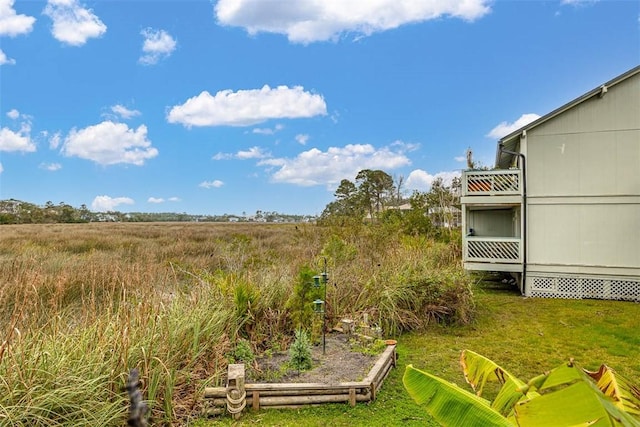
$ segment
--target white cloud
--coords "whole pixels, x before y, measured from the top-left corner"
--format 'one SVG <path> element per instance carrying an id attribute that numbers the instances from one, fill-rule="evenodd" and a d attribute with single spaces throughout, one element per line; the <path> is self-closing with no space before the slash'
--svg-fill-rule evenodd
<path id="1" fill-rule="evenodd" d="M 56 133 L 52 135 L 49 139 L 49 147 L 54 150 L 58 148 L 61 142 L 61 136 L 60 132 L 56 132 Z"/>
<path id="2" fill-rule="evenodd" d="M 212 181 L 205 181 L 199 184 L 199 187 L 206 188 L 206 189 L 215 188 L 219 188 L 223 186 L 225 182 L 218 180 L 214 180 Z"/>
<path id="3" fill-rule="evenodd" d="M 445 185 L 451 185 L 453 178 L 462 176 L 459 171 L 447 171 L 439 172 L 433 175 L 421 169 L 416 169 L 410 173 L 406 180 L 405 187 L 410 190 L 428 191 L 435 179 L 440 178 L 442 179 Z"/>
<path id="4" fill-rule="evenodd" d="M 12 109 L 6 113 L 7 117 L 8 117 L 14 120 L 18 119 L 20 116 L 20 114 L 18 110 L 16 109 Z"/>
<path id="5" fill-rule="evenodd" d="M 157 204 L 163 203 L 166 201 L 162 198 L 149 197 L 147 201 L 147 202 Z"/>
<path id="6" fill-rule="evenodd" d="M 0 36 L 7 36 L 14 37 L 21 34 L 26 34 L 32 31 L 34 22 L 37 20 L 33 17 L 22 14 L 17 14 L 15 9 L 13 8 L 14 0 L 0 0 Z"/>
<path id="7" fill-rule="evenodd" d="M 562 0 L 561 3 L 562 5 L 579 6 L 589 5 L 597 3 L 600 0 Z"/>
<path id="8" fill-rule="evenodd" d="M 7 57 L 5 53 L 0 49 L 0 65 L 15 65 L 16 63 L 16 61 L 14 59 Z"/>
<path id="9" fill-rule="evenodd" d="M 173 106 L 167 116 L 168 123 L 180 123 L 187 127 L 196 126 L 248 126 L 256 124 L 272 119 L 311 117 L 318 115 L 326 115 L 326 103 L 321 95 L 305 92 L 303 87 L 297 86 L 290 88 L 286 86 L 279 86 L 273 89 L 266 85 L 261 89 L 232 91 L 228 90 L 221 91 L 212 96 L 209 92 L 204 91 L 198 95 L 187 100 L 184 104 Z"/>
<path id="10" fill-rule="evenodd" d="M 78 0 L 49 0 L 43 12 L 43 13 L 53 20 L 52 34 L 56 39 L 64 43 L 74 46 L 81 46 L 85 44 L 89 38 L 101 37 L 106 31 L 108 27 L 89 9 L 87 9 L 80 4 Z"/>
<path id="11" fill-rule="evenodd" d="M 274 128 L 254 128 L 251 133 L 257 134 L 268 135 L 272 135 L 281 130 L 284 129 L 284 125 L 280 124 L 276 124 Z"/>
<path id="12" fill-rule="evenodd" d="M 151 28 L 147 28 L 141 31 L 141 34 L 144 38 L 143 46 L 142 48 L 143 54 L 139 59 L 140 64 L 151 65 L 155 64 L 160 60 L 169 57 L 176 48 L 177 42 L 170 34 L 163 30 L 155 30 Z"/>
<path id="13" fill-rule="evenodd" d="M 218 153 L 211 158 L 214 160 L 226 160 L 231 159 L 235 156 L 233 154 L 229 153 L 225 153 L 219 152 L 221 153 Z"/>
<path id="14" fill-rule="evenodd" d="M 109 196 L 104 195 L 100 196 L 96 196 L 91 204 L 92 211 L 99 211 L 103 212 L 110 211 L 114 211 L 117 206 L 124 204 L 130 205 L 134 204 L 134 200 L 130 198 L 126 197 L 119 197 L 113 198 Z"/>
<path id="15" fill-rule="evenodd" d="M 248 150 L 242 151 L 238 151 L 235 156 L 238 159 L 244 160 L 247 159 L 263 158 L 271 156 L 266 152 L 260 147 L 254 146 Z"/>
<path id="16" fill-rule="evenodd" d="M 178 202 L 182 200 L 178 197 L 170 197 L 168 200 L 171 202 Z"/>
<path id="17" fill-rule="evenodd" d="M 457 156 L 453 159 L 457 162 L 465 162 L 466 160 L 466 156 Z"/>
<path id="18" fill-rule="evenodd" d="M 122 105 L 118 104 L 115 105 L 110 108 L 112 112 L 122 118 L 126 120 L 132 118 L 141 114 L 141 112 L 137 110 L 131 110 Z"/>
<path id="19" fill-rule="evenodd" d="M 513 123 L 509 123 L 505 121 L 502 122 L 492 129 L 486 136 L 495 139 L 499 139 L 503 137 L 540 118 L 539 114 L 531 113 L 527 113 L 529 114 L 524 114 Z"/>
<path id="20" fill-rule="evenodd" d="M 5 151 L 10 152 L 14 151 L 31 152 L 36 152 L 36 146 L 31 137 L 31 124 L 28 120 L 22 123 L 19 131 L 14 131 L 6 127 L 0 128 L 0 151 Z"/>
<path id="21" fill-rule="evenodd" d="M 78 130 L 73 128 L 63 143 L 62 152 L 67 156 L 75 156 L 104 165 L 123 163 L 138 165 L 143 165 L 146 160 L 158 156 L 158 150 L 151 146 L 151 142 L 147 138 L 147 129 L 145 125 L 141 125 L 137 129 L 129 128 L 125 123 L 116 123 L 109 121 L 104 122 Z"/>
<path id="22" fill-rule="evenodd" d="M 0 174 L 3 173 L 4 169 L 2 163 L 0 163 Z"/>
<path id="23" fill-rule="evenodd" d="M 240 150 L 235 153 L 218 153 L 211 158 L 214 160 L 222 160 L 237 159 L 241 160 L 256 159 L 261 159 L 271 157 L 271 154 L 260 147 L 255 146 L 245 150 Z"/>
<path id="24" fill-rule="evenodd" d="M 307 134 L 299 134 L 295 136 L 296 141 L 302 145 L 306 145 L 309 139 L 309 135 Z"/>
<path id="25" fill-rule="evenodd" d="M 41 163 L 39 166 L 39 168 L 50 171 L 56 171 L 61 169 L 62 167 L 63 166 L 59 163 Z"/>
<path id="26" fill-rule="evenodd" d="M 224 25 L 243 27 L 251 35 L 263 32 L 285 34 L 291 42 L 304 43 L 319 41 L 334 40 L 347 33 L 353 33 L 356 37 L 365 36 L 378 32 L 393 29 L 406 24 L 422 22 L 448 16 L 472 22 L 490 12 L 490 0 L 440 0 L 436 1 L 392 0 L 349 1 L 341 0 L 298 0 L 294 2 L 255 0 L 219 0 L 215 6 L 215 12 L 218 22 Z"/>
<path id="27" fill-rule="evenodd" d="M 343 147 L 331 147 L 325 152 L 315 148 L 301 153 L 293 159 L 285 158 L 275 158 L 262 160 L 257 164 L 267 167 L 269 171 L 275 169 L 271 176 L 272 181 L 288 183 L 304 186 L 309 186 L 325 184 L 329 186 L 337 184 L 343 179 L 354 179 L 358 172 L 363 169 L 377 169 L 389 171 L 410 164 L 410 160 L 405 155 L 402 150 L 394 150 L 388 146 L 378 149 L 368 144 L 350 144 Z"/>

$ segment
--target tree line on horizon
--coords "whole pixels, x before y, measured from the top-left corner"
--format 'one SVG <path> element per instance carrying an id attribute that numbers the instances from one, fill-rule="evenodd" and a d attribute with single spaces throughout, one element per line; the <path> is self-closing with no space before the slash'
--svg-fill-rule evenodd
<path id="1" fill-rule="evenodd" d="M 328 203 L 320 216 L 287 214 L 257 210 L 254 215 L 241 214 L 201 215 L 169 212 L 153 213 L 137 212 L 125 213 L 117 211 L 99 212 L 92 211 L 84 204 L 77 208 L 61 201 L 58 205 L 48 200 L 43 206 L 14 199 L 0 200 L 0 224 L 82 223 L 95 222 L 308 222 L 317 221 L 321 224 L 345 225 L 356 222 L 394 222 L 404 226 L 411 233 L 426 233 L 434 227 L 443 226 L 450 228 L 456 221 L 456 212 L 460 207 L 460 178 L 455 177 L 448 186 L 441 177 L 434 180 L 429 191 L 423 192 L 415 190 L 408 198 L 404 189 L 404 177 L 400 176 L 395 178 L 381 170 L 362 169 L 356 176 L 354 182 L 343 178 L 334 193 L 335 200 Z"/>
<path id="2" fill-rule="evenodd" d="M 50 201 L 41 206 L 33 203 L 12 199 L 0 200 L 0 224 L 31 224 L 64 223 L 113 222 L 301 222 L 314 220 L 315 216 L 305 215 L 297 215 L 258 210 L 254 215 L 235 215 L 231 214 L 215 215 L 196 215 L 184 213 L 164 212 L 157 213 L 137 212 L 125 213 L 117 211 L 99 212 L 90 211 L 84 204 L 77 208 L 63 202 L 56 205 Z"/>

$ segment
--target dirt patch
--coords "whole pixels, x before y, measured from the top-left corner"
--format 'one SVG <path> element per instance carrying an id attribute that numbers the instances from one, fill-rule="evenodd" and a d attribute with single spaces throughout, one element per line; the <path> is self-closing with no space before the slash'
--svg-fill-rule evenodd
<path id="1" fill-rule="evenodd" d="M 360 381 L 365 378 L 377 360 L 379 355 L 368 355 L 356 350 L 350 341 L 348 334 L 332 333 L 326 336 L 325 354 L 324 355 L 322 342 L 312 347 L 313 368 L 308 371 L 301 372 L 286 370 L 286 364 L 289 359 L 288 353 L 284 352 L 275 354 L 270 357 L 261 357 L 256 360 L 256 366 L 248 371 L 247 382 L 260 383 L 282 383 L 286 382 L 295 383 L 321 383 L 330 384 L 353 381 Z"/>

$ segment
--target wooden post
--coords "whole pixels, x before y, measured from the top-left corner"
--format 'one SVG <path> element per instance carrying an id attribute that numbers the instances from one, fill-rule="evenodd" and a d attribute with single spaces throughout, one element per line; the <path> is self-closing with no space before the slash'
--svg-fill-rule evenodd
<path id="1" fill-rule="evenodd" d="M 356 391 L 354 388 L 350 388 L 349 391 L 349 400 L 350 406 L 355 407 L 356 403 Z"/>
<path id="2" fill-rule="evenodd" d="M 226 396 L 227 402 L 227 409 L 234 419 L 239 419 L 243 410 L 246 405 L 245 374 L 245 369 L 244 364 L 230 364 L 228 367 L 227 390 Z"/>
<path id="3" fill-rule="evenodd" d="M 260 409 L 259 395 L 259 391 L 253 391 L 252 394 L 252 409 L 257 411 L 258 410 Z"/>

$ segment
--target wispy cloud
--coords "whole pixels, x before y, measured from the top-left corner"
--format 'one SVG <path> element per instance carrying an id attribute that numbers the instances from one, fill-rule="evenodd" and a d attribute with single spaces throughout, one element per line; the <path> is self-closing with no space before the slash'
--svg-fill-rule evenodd
<path id="1" fill-rule="evenodd" d="M 164 30 L 156 30 L 151 28 L 147 28 L 141 31 L 141 34 L 144 38 L 142 50 L 143 54 L 139 59 L 139 63 L 146 65 L 154 65 L 162 59 L 169 57 L 176 48 L 177 42 L 171 35 Z"/>
<path id="2" fill-rule="evenodd" d="M 39 166 L 39 168 L 49 171 L 56 171 L 61 169 L 62 167 L 63 166 L 59 163 L 41 163 Z"/>
<path id="3" fill-rule="evenodd" d="M 307 43 L 337 39 L 344 34 L 353 34 L 356 38 L 399 27 L 403 25 L 450 17 L 473 21 L 482 17 L 490 12 L 491 0 L 454 0 L 420 1 L 381 0 L 371 1 L 336 1 L 298 0 L 294 2 L 254 0 L 219 0 L 215 6 L 215 13 L 219 23 L 225 25 L 242 27 L 251 35 L 263 32 L 285 34 L 291 42 Z"/>
<path id="4" fill-rule="evenodd" d="M 15 65 L 16 63 L 16 61 L 14 59 L 7 57 L 5 53 L 0 49 L 0 65 Z"/>
<path id="5" fill-rule="evenodd" d="M 295 118 L 306 118 L 321 115 L 326 115 L 326 105 L 322 96 L 305 91 L 303 87 L 297 86 L 290 88 L 286 86 L 279 86 L 273 89 L 266 84 L 261 89 L 232 91 L 226 90 L 218 92 L 214 95 L 204 91 L 198 95 L 187 100 L 184 104 L 173 106 L 167 116 L 168 123 L 178 123 L 187 127 L 196 126 L 248 126 L 264 122 L 270 119 Z"/>
<path id="6" fill-rule="evenodd" d="M 52 35 L 59 41 L 72 46 L 82 46 L 91 38 L 101 37 L 107 31 L 107 26 L 89 9 L 80 4 L 78 0 L 49 0 L 43 12 L 47 16 L 53 20 Z"/>
<path id="7" fill-rule="evenodd" d="M 270 157 L 271 155 L 269 152 L 258 146 L 254 146 L 246 150 L 240 150 L 235 153 L 218 153 L 211 158 L 214 160 L 225 160 L 236 159 L 241 160 L 256 159 L 260 159 Z"/>
<path id="8" fill-rule="evenodd" d="M 284 129 L 284 125 L 280 124 L 276 124 L 273 128 L 254 128 L 251 132 L 255 134 L 268 135 L 272 135 L 281 130 Z"/>
<path id="9" fill-rule="evenodd" d="M 112 112 L 123 119 L 127 120 L 137 116 L 141 115 L 141 112 L 137 110 L 132 110 L 120 104 L 116 104 L 110 108 Z"/>
<path id="10" fill-rule="evenodd" d="M 561 4 L 565 5 L 578 6 L 582 6 L 596 3 L 600 1 L 601 0 L 561 0 Z"/>
<path id="11" fill-rule="evenodd" d="M 299 134 L 295 136 L 295 140 L 300 144 L 305 146 L 309 139 L 310 138 L 308 134 Z"/>
<path id="12" fill-rule="evenodd" d="M 219 188 L 223 186 L 224 182 L 220 180 L 214 180 L 212 181 L 204 181 L 199 184 L 199 187 L 206 188 L 206 189 L 215 188 Z"/>

